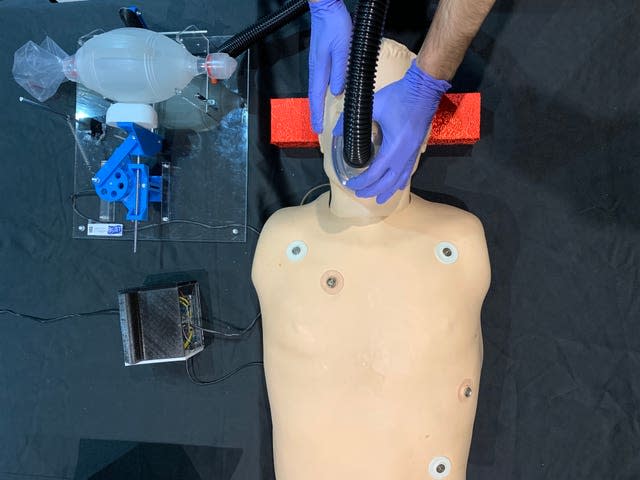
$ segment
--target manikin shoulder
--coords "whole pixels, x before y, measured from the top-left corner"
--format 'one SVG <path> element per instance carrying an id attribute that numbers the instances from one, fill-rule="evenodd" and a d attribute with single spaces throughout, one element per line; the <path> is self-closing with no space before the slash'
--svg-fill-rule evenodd
<path id="1" fill-rule="evenodd" d="M 261 232 L 260 241 L 268 242 L 273 241 L 277 241 L 281 238 L 289 237 L 291 234 L 308 228 L 316 217 L 315 209 L 312 204 L 302 206 L 286 207 L 276 211 L 272 214 L 264 225 Z"/>
<path id="2" fill-rule="evenodd" d="M 413 265 L 426 268 L 439 258 L 436 252 L 438 248 L 447 246 L 455 252 L 457 260 L 450 266 L 460 288 L 468 283 L 467 291 L 477 292 L 478 299 L 485 296 L 490 280 L 490 266 L 483 226 L 478 218 L 471 213 L 449 205 L 431 202 L 412 196 L 411 206 L 386 219 L 376 232 L 365 229 L 360 237 L 353 231 L 358 229 L 327 228 L 328 216 L 323 202 L 316 201 L 301 207 L 288 207 L 276 211 L 264 225 L 255 253 L 253 265 L 254 280 L 269 277 L 269 269 L 280 263 L 287 247 L 292 241 L 322 238 L 329 246 L 337 244 L 349 245 L 358 244 L 364 255 L 370 248 L 370 238 L 365 238 L 367 233 L 386 246 L 403 243 L 403 253 L 412 258 Z"/>
<path id="3" fill-rule="evenodd" d="M 254 278 L 264 264 L 270 265 L 278 261 L 275 257 L 282 253 L 284 248 L 293 240 L 297 239 L 303 232 L 308 231 L 310 227 L 314 222 L 316 215 L 313 204 L 302 206 L 286 207 L 276 211 L 270 217 L 262 228 L 254 256 L 253 267 L 253 272 Z"/>
<path id="4" fill-rule="evenodd" d="M 448 241 L 462 243 L 466 248 L 476 251 L 486 251 L 486 243 L 483 225 L 477 217 L 469 212 L 449 205 L 427 201 L 417 196 L 412 196 L 411 207 L 398 214 L 388 218 L 385 223 L 391 225 L 404 231 L 406 236 L 419 236 L 430 242 L 437 238 L 448 239 Z M 315 234 L 320 229 L 325 230 L 320 225 L 326 228 L 327 214 L 320 201 L 316 200 L 307 205 L 283 208 L 273 213 L 264 226 L 261 233 L 258 247 L 264 247 L 274 244 L 280 244 L 284 241 L 288 242 L 297 235 Z"/>
<path id="5" fill-rule="evenodd" d="M 430 202 L 412 195 L 412 203 L 415 213 L 413 221 L 417 220 L 418 228 L 425 233 L 425 240 L 430 245 L 434 243 L 444 248 L 448 245 L 454 247 L 459 258 L 457 262 L 465 272 L 464 276 L 476 284 L 474 289 L 480 292 L 482 299 L 489 286 L 491 275 L 488 250 L 483 226 L 480 220 L 470 212 L 445 204 Z"/>
<path id="6" fill-rule="evenodd" d="M 413 221 L 423 229 L 426 229 L 430 234 L 443 235 L 449 235 L 473 241 L 485 243 L 484 229 L 482 223 L 476 216 L 469 212 L 453 206 L 445 204 L 427 201 L 412 194 L 412 209 L 414 213 Z"/>

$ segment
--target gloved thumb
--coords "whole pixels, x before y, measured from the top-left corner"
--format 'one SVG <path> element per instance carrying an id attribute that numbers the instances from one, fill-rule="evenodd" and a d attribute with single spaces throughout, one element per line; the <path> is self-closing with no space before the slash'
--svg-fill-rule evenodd
<path id="1" fill-rule="evenodd" d="M 330 75 L 330 61 L 328 53 L 324 54 L 321 52 L 311 51 L 309 58 L 309 101 L 311 113 L 311 117 L 312 129 L 317 133 L 323 132 L 323 122 L 325 97 Z"/>
<path id="2" fill-rule="evenodd" d="M 348 45 L 345 47 L 336 47 L 332 52 L 331 57 L 332 63 L 330 81 L 330 91 L 335 97 L 343 92 L 345 87 L 346 75 L 349 51 Z"/>
<path id="3" fill-rule="evenodd" d="M 336 124 L 336 125 L 333 130 L 333 136 L 343 136 L 344 134 L 344 115 L 341 113 Z"/>

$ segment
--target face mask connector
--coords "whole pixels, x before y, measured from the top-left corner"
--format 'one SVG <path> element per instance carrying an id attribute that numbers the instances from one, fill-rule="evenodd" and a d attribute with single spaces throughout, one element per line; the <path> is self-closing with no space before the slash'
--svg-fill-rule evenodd
<path id="1" fill-rule="evenodd" d="M 378 152 L 382 143 L 382 131 L 377 122 L 373 121 L 372 124 L 371 149 L 372 154 L 371 159 L 367 165 L 361 168 L 353 167 L 346 162 L 344 155 L 344 135 L 334 136 L 332 142 L 332 161 L 335 173 L 338 179 L 342 185 L 346 185 L 347 181 L 352 178 L 359 175 L 368 169 Z"/>

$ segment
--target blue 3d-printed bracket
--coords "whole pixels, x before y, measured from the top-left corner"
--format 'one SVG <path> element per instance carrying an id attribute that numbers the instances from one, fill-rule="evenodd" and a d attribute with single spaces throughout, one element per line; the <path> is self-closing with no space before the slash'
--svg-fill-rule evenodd
<path id="1" fill-rule="evenodd" d="M 129 133 L 128 137 L 113 153 L 108 160 L 92 179 L 97 195 L 102 199 L 109 202 L 121 201 L 128 210 L 126 218 L 132 221 L 139 220 L 145 222 L 148 218 L 148 208 L 149 202 L 160 202 L 162 198 L 162 176 L 149 176 L 149 166 L 143 163 L 134 163 L 131 157 L 152 157 L 162 150 L 162 137 L 134 123 L 122 122 L 116 125 Z"/>

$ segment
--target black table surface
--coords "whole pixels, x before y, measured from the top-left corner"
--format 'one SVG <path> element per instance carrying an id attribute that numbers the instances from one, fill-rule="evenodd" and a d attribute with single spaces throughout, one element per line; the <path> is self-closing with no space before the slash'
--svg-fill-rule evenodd
<path id="1" fill-rule="evenodd" d="M 492 265 L 492 285 L 483 310 L 485 360 L 468 471 L 468 479 L 640 479 L 640 272 L 640 185 L 638 113 L 640 105 L 640 11 L 634 2 L 499 0 L 468 52 L 453 82 L 453 92 L 482 92 L 482 139 L 472 148 L 430 148 L 412 182 L 414 194 L 463 207 L 479 216 L 485 227 Z M 270 414 L 262 369 L 250 367 L 218 386 L 200 387 L 190 383 L 182 363 L 124 368 L 117 316 L 73 318 L 47 326 L 0 314 L 0 478 L 100 479 L 201 478 L 248 480 L 273 479 Z M 26 93 L 11 79 L 13 52 L 28 40 L 41 41 L 47 34 L 69 53 L 75 51 L 77 37 L 93 30 L 121 27 L 118 10 L 123 4 L 112 0 L 51 4 L 45 0 L 0 0 L 0 66 L 2 73 L 0 124 L 0 228 L 0 307 L 43 316 L 116 307 L 116 291 L 180 272 L 203 282 L 209 314 L 241 326 L 251 322 L 259 308 L 249 277 L 256 236 L 249 231 L 246 244 L 143 242 L 134 256 L 128 242 L 71 240 L 74 141 L 64 120 L 17 102 Z M 248 207 L 248 223 L 258 229 L 276 209 L 297 204 L 308 189 L 325 181 L 319 150 L 281 150 L 269 145 L 269 98 L 306 96 L 309 19 L 306 15 L 252 49 Z M 161 32 L 194 24 L 218 35 L 232 34 L 279 5 L 280 1 L 230 1 L 142 0 L 137 3 L 150 27 Z M 242 341 L 213 340 L 197 361 L 198 374 L 204 378 L 221 375 L 244 363 L 262 359 L 260 324 Z M 389 13 L 387 35 L 418 49 L 434 10 L 434 3 L 395 1 Z M 68 114 L 74 110 L 74 87 L 67 82 L 47 104 Z"/>

